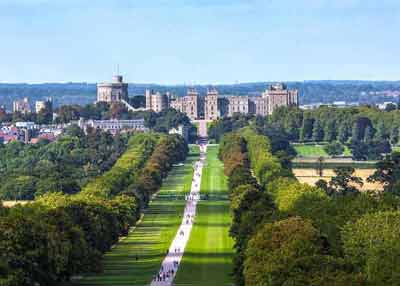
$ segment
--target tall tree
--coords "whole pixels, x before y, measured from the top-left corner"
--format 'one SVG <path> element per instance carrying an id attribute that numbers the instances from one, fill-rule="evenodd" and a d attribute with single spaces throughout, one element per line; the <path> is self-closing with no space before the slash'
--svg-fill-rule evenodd
<path id="1" fill-rule="evenodd" d="M 336 122 L 333 120 L 328 120 L 325 126 L 324 131 L 324 141 L 332 142 L 332 141 L 336 140 L 337 135 L 336 128 Z"/>
<path id="2" fill-rule="evenodd" d="M 392 128 L 390 136 L 390 143 L 393 145 L 397 145 L 399 141 L 399 127 L 396 127 Z"/>
<path id="3" fill-rule="evenodd" d="M 377 131 L 375 135 L 375 136 L 377 140 L 381 140 L 388 139 L 390 135 L 390 133 L 387 129 L 383 120 L 382 120 L 378 122 L 377 127 Z"/>
<path id="4" fill-rule="evenodd" d="M 300 141 L 307 141 L 312 139 L 313 129 L 314 119 L 309 117 L 310 116 L 304 116 L 302 126 L 300 132 Z"/>
<path id="5" fill-rule="evenodd" d="M 372 123 L 370 119 L 366 117 L 357 117 L 353 125 L 352 132 L 352 141 L 360 141 L 364 140 L 365 135 L 365 131 L 367 127 L 368 126 L 372 126 Z"/>
<path id="6" fill-rule="evenodd" d="M 365 130 L 365 134 L 364 139 L 366 143 L 368 143 L 372 142 L 373 138 L 374 138 L 375 132 L 374 128 L 371 126 L 367 126 Z"/>
<path id="7" fill-rule="evenodd" d="M 400 193 L 400 152 L 393 152 L 392 154 L 386 155 L 384 159 L 380 161 L 376 164 L 376 170 L 373 175 L 368 178 L 368 181 L 373 182 L 379 182 L 383 184 L 385 191 L 396 193 Z"/>
<path id="8" fill-rule="evenodd" d="M 319 142 L 317 141 L 322 141 L 324 137 L 324 131 L 321 123 L 320 120 L 316 120 L 314 123 L 313 129 L 313 133 L 312 137 L 313 141 Z"/>
<path id="9" fill-rule="evenodd" d="M 347 142 L 351 134 L 351 129 L 346 121 L 344 121 L 339 125 L 338 136 L 338 141 L 342 143 L 343 144 Z"/>
<path id="10" fill-rule="evenodd" d="M 358 190 L 356 186 L 357 185 L 361 187 L 363 186 L 363 182 L 361 177 L 354 176 L 355 169 L 352 167 L 340 167 L 342 168 L 338 168 L 334 169 L 335 176 L 333 177 L 329 183 L 329 188 L 333 190 L 333 194 L 341 194 L 358 193 Z"/>

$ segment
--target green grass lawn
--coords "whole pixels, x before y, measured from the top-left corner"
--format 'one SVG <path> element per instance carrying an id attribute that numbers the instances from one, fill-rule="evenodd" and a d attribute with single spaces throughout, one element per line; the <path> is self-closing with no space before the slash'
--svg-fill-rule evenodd
<path id="1" fill-rule="evenodd" d="M 208 201 L 201 201 L 198 205 L 196 221 L 191 233 L 190 239 L 185 251 L 182 262 L 178 271 L 175 281 L 175 285 L 221 286 L 233 284 L 230 275 L 232 271 L 233 241 L 228 235 L 229 228 L 231 221 L 229 210 L 229 201 L 225 200 L 212 200 Z M 203 170 L 201 188 L 202 193 L 216 194 L 227 193 L 227 185 L 226 178 L 223 173 L 223 164 L 217 159 L 218 146 L 213 146 L 208 148 L 207 163 Z"/>
<path id="2" fill-rule="evenodd" d="M 392 146 L 392 151 L 395 152 L 400 152 L 400 146 L 394 146 L 393 148 Z"/>
<path id="3" fill-rule="evenodd" d="M 171 192 L 180 193 L 184 193 L 189 192 L 193 173 L 192 165 L 198 158 L 198 148 L 190 148 L 193 152 L 186 161 L 184 166 L 178 166 L 173 168 L 168 177 L 164 182 L 160 192 L 160 196 L 152 201 L 144 216 L 142 221 L 136 228 L 132 230 L 128 236 L 119 243 L 108 253 L 104 257 L 104 271 L 102 274 L 86 276 L 72 285 L 128 285 L 132 286 L 149 285 L 153 277 L 158 271 L 161 264 L 181 222 L 183 211 L 185 204 L 185 200 L 169 200 L 162 196 Z"/>
<path id="4" fill-rule="evenodd" d="M 297 145 L 293 145 L 293 146 L 298 154 L 298 157 L 329 157 L 329 155 L 325 152 L 324 147 L 323 145 L 315 144 L 317 145 L 305 144 L 295 144 Z M 351 156 L 351 152 L 349 148 L 347 146 L 343 146 L 345 147 L 344 156 Z"/>

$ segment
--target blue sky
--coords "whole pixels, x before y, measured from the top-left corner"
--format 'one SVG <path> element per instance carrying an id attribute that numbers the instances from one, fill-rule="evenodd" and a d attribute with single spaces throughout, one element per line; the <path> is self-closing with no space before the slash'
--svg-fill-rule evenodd
<path id="1" fill-rule="evenodd" d="M 0 0 L 0 82 L 50 82 L 81 81 L 94 82 L 108 80 L 116 70 L 119 63 L 121 72 L 129 82 L 170 84 L 231 83 L 237 82 L 311 80 L 328 79 L 400 80 L 400 1 L 396 0 L 191 0 L 121 0 L 117 1 L 93 0 Z"/>

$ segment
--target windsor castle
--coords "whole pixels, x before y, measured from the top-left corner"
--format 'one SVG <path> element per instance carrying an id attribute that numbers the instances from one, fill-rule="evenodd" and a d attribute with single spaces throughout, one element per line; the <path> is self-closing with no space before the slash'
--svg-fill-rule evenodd
<path id="1" fill-rule="evenodd" d="M 163 93 L 146 90 L 145 94 L 146 108 L 135 109 L 129 105 L 126 101 L 128 97 L 127 90 L 127 84 L 122 82 L 122 76 L 115 76 L 112 83 L 106 84 L 98 84 L 97 97 L 97 101 L 114 102 L 118 101 L 127 105 L 128 109 L 133 111 L 138 110 L 150 110 L 156 112 L 160 112 L 169 108 L 173 108 L 186 114 L 192 120 L 204 119 L 207 120 L 214 120 L 226 116 L 231 116 L 236 113 L 266 116 L 272 114 L 277 107 L 284 106 L 298 106 L 298 90 L 289 90 L 286 85 L 282 83 L 273 84 L 259 96 L 220 95 L 215 88 L 209 88 L 205 95 L 201 95 L 193 88 L 189 88 L 186 95 L 181 97 L 173 97 L 168 93 Z"/>

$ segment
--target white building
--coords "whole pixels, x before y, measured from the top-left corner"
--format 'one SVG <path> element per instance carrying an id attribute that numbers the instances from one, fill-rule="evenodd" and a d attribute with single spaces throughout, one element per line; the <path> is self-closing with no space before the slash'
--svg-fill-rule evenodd
<path id="1" fill-rule="evenodd" d="M 43 101 L 36 101 L 35 104 L 35 109 L 36 113 L 41 113 L 39 112 L 43 110 L 47 107 L 46 106 L 52 107 L 52 100 L 53 99 L 49 98 Z"/>
<path id="2" fill-rule="evenodd" d="M 15 100 L 13 103 L 13 112 L 19 112 L 25 114 L 30 113 L 31 111 L 29 100 L 26 96 L 23 100 Z"/>
<path id="3" fill-rule="evenodd" d="M 128 130 L 145 131 L 149 130 L 145 127 L 144 123 L 144 119 L 142 118 L 143 119 L 123 120 L 91 120 L 85 121 L 81 119 L 82 120 L 79 120 L 78 124 L 82 129 L 86 130 L 88 127 L 110 131 L 111 133 L 115 133 L 124 130 Z"/>
<path id="4" fill-rule="evenodd" d="M 181 136 L 187 141 L 189 140 L 189 128 L 187 126 L 183 125 L 180 125 L 176 128 L 172 128 L 169 130 L 169 134 L 177 134 Z"/>

